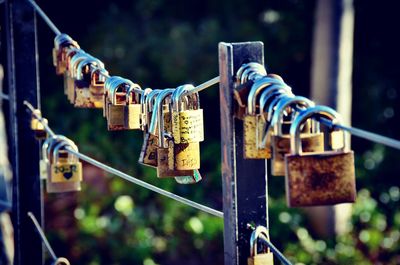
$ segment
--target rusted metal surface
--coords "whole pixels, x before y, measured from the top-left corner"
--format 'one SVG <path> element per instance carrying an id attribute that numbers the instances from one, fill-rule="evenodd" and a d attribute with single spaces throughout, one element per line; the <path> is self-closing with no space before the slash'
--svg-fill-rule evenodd
<path id="1" fill-rule="evenodd" d="M 287 202 L 290 207 L 317 206 L 320 205 L 332 205 L 340 203 L 354 202 L 356 197 L 354 158 L 354 151 L 342 152 L 332 152 L 317 154 L 291 155 L 286 155 L 287 171 L 286 181 L 287 195 Z"/>

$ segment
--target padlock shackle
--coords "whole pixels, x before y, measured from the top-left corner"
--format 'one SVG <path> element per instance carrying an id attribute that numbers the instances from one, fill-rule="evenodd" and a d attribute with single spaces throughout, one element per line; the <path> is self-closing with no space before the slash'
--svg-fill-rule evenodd
<path id="1" fill-rule="evenodd" d="M 184 96 L 187 91 L 189 91 L 194 88 L 194 86 L 190 84 L 186 84 L 184 85 L 178 86 L 173 93 L 171 97 L 172 103 L 172 111 L 177 112 L 181 111 L 180 106 L 180 102 L 182 101 L 182 97 Z"/>
<path id="2" fill-rule="evenodd" d="M 50 161 L 48 159 L 47 151 L 52 142 L 56 140 L 57 138 L 61 136 L 62 135 L 54 135 L 49 137 L 43 142 L 42 147 L 42 151 L 41 153 L 42 159 L 46 162 Z"/>
<path id="3" fill-rule="evenodd" d="M 72 141 L 68 139 L 69 140 L 62 140 L 54 147 L 53 152 L 53 164 L 56 164 L 58 161 L 59 156 L 59 152 L 61 148 L 71 147 L 74 151 L 79 152 L 78 148 Z M 70 153 L 68 156 L 69 159 L 71 154 Z M 76 160 L 79 160 L 77 159 L 79 158 L 75 157 Z"/>
<path id="4" fill-rule="evenodd" d="M 331 120 L 333 124 L 342 124 L 342 119 L 340 114 L 330 107 L 318 105 L 299 112 L 299 115 L 295 118 L 291 125 L 290 130 L 290 142 L 291 154 L 296 155 L 302 155 L 302 149 L 300 137 L 300 131 L 301 125 L 309 119 L 313 117 L 322 117 Z M 343 150 L 347 150 L 348 148 L 347 138 L 343 132 L 344 141 Z"/>
<path id="5" fill-rule="evenodd" d="M 257 226 L 255 230 L 252 232 L 250 240 L 250 256 L 253 257 L 257 255 L 258 255 L 257 244 L 257 242 L 261 235 L 265 235 L 264 236 L 268 241 L 269 239 L 269 232 L 267 228 L 263 226 Z M 268 252 L 268 247 L 266 249 Z"/>
<path id="6" fill-rule="evenodd" d="M 54 38 L 54 45 L 57 51 L 65 47 L 72 46 L 79 49 L 80 47 L 76 41 L 74 40 L 68 35 L 64 33 L 61 33 Z"/>
<path id="7" fill-rule="evenodd" d="M 251 77 L 256 79 L 256 75 L 260 78 L 263 76 L 267 75 L 267 73 L 264 66 L 258 63 L 254 62 L 249 62 L 251 63 L 246 63 L 241 65 L 236 74 L 236 84 L 239 85 L 246 83 Z"/>
<path id="8" fill-rule="evenodd" d="M 85 54 L 85 51 L 79 48 L 71 48 L 66 52 L 65 61 L 66 65 L 66 69 L 65 74 L 70 76 L 70 66 L 73 56 L 80 53 L 81 54 Z"/>
<path id="9" fill-rule="evenodd" d="M 84 52 L 80 53 L 77 53 L 72 56 L 69 67 L 69 76 L 73 78 L 76 78 L 77 71 L 77 67 L 81 61 L 82 61 L 86 59 L 93 58 L 91 55 Z"/>
<path id="10" fill-rule="evenodd" d="M 50 156 L 53 149 L 55 145 L 61 142 L 65 141 L 71 143 L 73 145 L 75 145 L 73 141 L 66 137 L 62 135 L 55 135 L 53 141 L 50 142 L 47 148 L 47 161 L 50 161 Z"/>
<path id="11" fill-rule="evenodd" d="M 54 265 L 70 265 L 70 264 L 69 260 L 63 257 L 59 257 L 51 264 Z"/>
<path id="12" fill-rule="evenodd" d="M 134 94 L 135 96 L 135 103 L 138 104 L 139 104 L 140 98 L 144 97 L 143 96 L 144 91 L 138 84 L 131 82 L 131 84 L 129 84 L 126 94 L 126 105 L 130 104 L 131 102 L 131 95 Z"/>
<path id="13" fill-rule="evenodd" d="M 250 91 L 248 95 L 247 106 L 247 114 L 254 115 L 256 110 L 256 100 L 257 96 L 263 89 L 268 87 L 271 85 L 280 85 L 283 87 L 281 88 L 286 88 L 291 91 L 291 88 L 281 81 L 277 79 L 271 77 L 265 76 L 265 77 L 258 79 L 252 86 Z"/>
<path id="14" fill-rule="evenodd" d="M 76 79 L 78 80 L 82 80 L 83 78 L 83 70 L 85 66 L 89 65 L 93 65 L 95 68 L 100 69 L 104 68 L 104 63 L 99 60 L 99 59 L 92 57 L 91 58 L 87 58 L 79 62 L 76 69 Z"/>
<path id="15" fill-rule="evenodd" d="M 108 79 L 105 77 L 109 75 L 109 72 L 104 68 L 100 68 L 96 67 L 92 69 L 91 74 L 91 85 L 96 85 L 94 84 L 100 81 L 106 83 L 104 82 Z"/>
<path id="16" fill-rule="evenodd" d="M 267 103 L 270 99 L 283 94 L 289 95 L 287 92 L 287 90 L 279 86 L 277 90 L 274 89 L 273 91 L 266 90 L 262 91 L 262 94 L 260 95 L 259 104 L 259 114 L 261 114 L 266 110 L 264 109 L 268 106 Z M 272 85 L 271 88 L 275 86 L 277 85 Z M 292 94 L 291 92 L 290 94 Z"/>
<path id="17" fill-rule="evenodd" d="M 293 98 L 296 95 L 292 94 L 283 94 L 279 95 L 272 100 L 268 107 L 267 113 L 268 113 L 267 119 L 270 123 L 272 120 L 272 116 L 274 115 L 277 105 L 281 100 Z"/>
<path id="18" fill-rule="evenodd" d="M 156 99 L 154 105 L 153 104 L 152 115 L 151 120 L 149 128 L 149 133 L 156 135 L 156 131 L 157 123 L 160 123 L 159 118 L 160 114 L 163 114 L 162 105 L 160 108 L 160 106 L 166 97 L 171 95 L 173 93 L 174 89 L 168 88 L 163 90 L 162 90 L 156 95 Z M 158 131 L 160 131 L 160 128 L 158 128 Z M 159 138 L 161 137 L 159 134 Z M 161 113 L 160 111 L 161 108 Z"/>
<path id="19" fill-rule="evenodd" d="M 271 122 L 271 126 L 273 126 L 273 130 L 275 135 L 280 136 L 282 136 L 282 124 L 284 113 L 284 112 L 287 108 L 292 106 L 295 105 L 300 105 L 307 108 L 314 107 L 315 103 L 307 98 L 306 97 L 298 96 L 294 96 L 296 97 L 288 98 L 284 98 L 277 103 L 277 106 L 272 117 Z"/>
<path id="20" fill-rule="evenodd" d="M 118 89 L 124 89 L 125 97 L 126 99 L 127 93 L 127 89 L 128 91 L 129 87 L 134 85 L 134 83 L 128 79 L 123 78 L 118 76 L 109 83 L 107 87 L 108 88 L 107 91 L 108 98 L 112 105 L 117 105 L 117 95 Z"/>

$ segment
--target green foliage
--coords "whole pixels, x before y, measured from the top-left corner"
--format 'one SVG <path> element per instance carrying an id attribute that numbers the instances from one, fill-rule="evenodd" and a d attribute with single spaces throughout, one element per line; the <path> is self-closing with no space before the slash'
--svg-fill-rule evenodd
<path id="1" fill-rule="evenodd" d="M 208 1 L 190 1 L 140 0 L 136 1 L 100 1 L 96 4 L 83 1 L 72 1 L 60 11 L 56 1 L 43 3 L 43 7 L 58 24 L 76 39 L 86 51 L 104 61 L 111 74 L 127 77 L 145 87 L 159 88 L 172 87 L 186 83 L 198 84 L 218 75 L 217 43 L 221 41 L 241 41 L 260 40 L 265 43 L 266 64 L 269 71 L 282 75 L 286 82 L 293 86 L 297 95 L 308 95 L 310 55 L 314 13 L 314 1 Z M 118 178 L 85 167 L 85 183 L 72 209 L 57 208 L 45 222 L 49 224 L 51 241 L 57 252 L 71 258 L 73 264 L 141 264 L 145 265 L 200 264 L 223 264 L 222 220 L 197 211 Z M 398 208 L 399 194 L 399 180 L 393 172 L 399 172 L 398 153 L 378 145 L 367 144 L 354 138 L 359 195 L 351 221 L 351 231 L 334 239 L 322 240 L 313 235 L 312 228 L 301 210 L 287 208 L 284 199 L 284 182 L 282 178 L 269 179 L 271 239 L 292 260 L 299 264 L 399 264 L 400 212 Z M 41 38 L 41 72 L 43 112 L 56 132 L 61 133 L 75 140 L 82 152 L 145 181 L 193 200 L 218 209 L 222 208 L 220 169 L 220 142 L 218 88 L 214 87 L 202 92 L 201 98 L 204 109 L 206 141 L 201 145 L 201 153 L 203 182 L 192 186 L 177 185 L 173 180 L 161 180 L 156 178 L 155 170 L 138 165 L 137 161 L 143 137 L 139 132 L 108 132 L 100 110 L 74 109 L 62 94 L 62 78 L 55 78 L 51 64 L 49 40 Z M 400 129 L 392 123 L 393 114 L 398 112 L 398 93 L 395 70 L 386 74 L 384 66 L 399 64 L 384 63 L 378 50 L 384 47 L 381 40 L 387 36 L 380 30 L 368 30 L 372 23 L 368 14 L 383 15 L 392 8 L 384 5 L 378 6 L 364 2 L 357 2 L 355 56 L 354 121 L 357 126 L 389 135 L 398 135 Z M 68 217 L 73 219 L 73 232 L 66 232 L 63 220 Z M 48 202 L 74 199 L 49 196 Z M 365 45 L 367 37 L 377 45 Z M 375 19 L 373 25 L 381 23 L 381 19 Z M 369 111 L 372 105 L 376 107 L 374 112 Z M 375 8 L 384 9 L 376 13 Z M 376 37 L 367 34 L 381 34 Z"/>

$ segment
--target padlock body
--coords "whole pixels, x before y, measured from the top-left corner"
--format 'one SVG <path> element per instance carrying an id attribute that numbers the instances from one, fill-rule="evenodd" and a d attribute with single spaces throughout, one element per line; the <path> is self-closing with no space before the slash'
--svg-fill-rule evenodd
<path id="1" fill-rule="evenodd" d="M 199 142 L 196 142 L 192 143 L 186 143 L 174 144 L 174 168 L 169 168 L 171 169 L 184 170 L 190 170 L 199 169 L 200 167 L 200 144 Z"/>
<path id="2" fill-rule="evenodd" d="M 141 129 L 141 105 L 139 104 L 129 104 L 124 107 L 125 114 L 124 115 L 124 123 L 125 129 Z"/>
<path id="3" fill-rule="evenodd" d="M 275 176 L 285 176 L 286 171 L 285 160 L 285 155 L 290 153 L 290 136 L 286 135 L 278 136 L 272 135 L 271 142 L 272 140 L 272 153 L 271 174 Z M 324 152 L 324 133 L 303 133 L 300 135 L 302 144 L 302 150 L 305 152 Z"/>
<path id="4" fill-rule="evenodd" d="M 268 144 L 265 148 L 259 149 L 257 145 L 258 143 L 257 135 L 258 136 L 257 130 L 259 130 L 256 126 L 262 126 L 262 124 L 258 125 L 257 120 L 258 119 L 256 115 L 245 115 L 243 122 L 243 134 L 244 159 L 267 159 L 271 158 L 271 150 Z"/>
<path id="5" fill-rule="evenodd" d="M 175 143 L 189 143 L 200 142 L 204 141 L 204 130 L 203 109 L 197 109 L 195 110 L 188 110 L 177 112 L 172 112 L 172 132 Z"/>
<path id="6" fill-rule="evenodd" d="M 108 129 L 110 131 L 120 130 L 124 130 L 124 105 L 115 105 L 108 103 L 107 111 L 108 111 L 107 117 Z"/>
<path id="7" fill-rule="evenodd" d="M 55 183 L 68 182 L 78 182 L 82 181 L 82 166 L 81 162 L 58 162 L 56 163 L 51 165 L 51 182 Z"/>
<path id="8" fill-rule="evenodd" d="M 258 254 L 252 257 L 249 257 L 248 260 L 248 265 L 273 265 L 273 255 L 271 252 L 267 252 L 269 253 Z"/>
<path id="9" fill-rule="evenodd" d="M 173 178 L 177 176 L 189 176 L 193 175 L 193 170 L 172 170 L 170 169 L 170 165 L 174 163 L 173 151 L 173 147 L 172 146 L 172 151 L 171 153 L 171 148 L 158 148 L 157 151 L 157 177 L 160 178 Z"/>
<path id="10" fill-rule="evenodd" d="M 149 133 L 145 133 L 144 139 L 139 158 L 138 162 L 141 164 L 152 167 L 157 167 L 157 162 L 158 164 L 157 157 L 157 149 L 158 137 Z"/>
<path id="11" fill-rule="evenodd" d="M 286 164 L 286 194 L 288 205 L 292 207 L 317 206 L 322 205 L 332 205 L 342 203 L 354 202 L 356 197 L 355 175 L 354 160 L 354 155 L 353 151 L 342 152 L 330 151 L 326 151 L 323 153 L 314 153 L 298 155 L 289 154 L 285 156 Z"/>
<path id="12" fill-rule="evenodd" d="M 202 179 L 201 175 L 199 171 L 200 170 L 193 170 L 193 175 L 188 176 L 176 177 L 175 178 L 176 182 L 179 184 L 187 185 L 188 184 L 195 184 L 201 181 Z"/>
<path id="13" fill-rule="evenodd" d="M 48 178 L 46 182 L 46 191 L 49 193 L 58 193 L 69 192 L 80 191 L 81 189 L 81 183 L 80 181 L 72 182 L 52 182 L 52 174 L 48 174 Z M 47 167 L 47 171 L 50 172 L 52 171 L 50 164 L 48 164 Z"/>

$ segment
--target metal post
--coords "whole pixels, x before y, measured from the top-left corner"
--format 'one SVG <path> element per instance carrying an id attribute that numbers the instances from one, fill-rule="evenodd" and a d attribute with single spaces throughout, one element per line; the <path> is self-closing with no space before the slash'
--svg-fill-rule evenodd
<path id="1" fill-rule="evenodd" d="M 224 251 L 225 265 L 246 265 L 249 254 L 249 241 L 252 230 L 248 228 L 248 224 L 268 226 L 268 209 L 267 182 L 266 169 L 264 160 L 243 160 L 243 121 L 234 118 L 234 114 L 235 104 L 233 95 L 234 89 L 234 76 L 240 66 L 246 62 L 253 62 L 264 63 L 263 48 L 263 42 L 248 42 L 244 43 L 219 43 L 220 98 L 221 126 L 222 177 L 224 222 Z"/>
<path id="2" fill-rule="evenodd" d="M 36 25 L 34 11 L 27 0 L 6 0 L 6 17 L 7 67 L 8 88 L 10 99 L 10 114 L 9 123 L 11 135 L 9 143 L 13 173 L 13 217 L 15 248 L 14 264 L 21 265 L 31 264 L 38 265 L 43 265 L 43 250 L 41 241 L 34 228 L 27 214 L 29 211 L 39 218 L 39 222 L 42 223 L 42 197 L 40 180 L 38 176 L 39 156 L 39 143 L 35 140 L 30 127 L 30 120 L 31 114 L 26 111 L 23 101 L 27 100 L 35 106 L 39 105 L 39 88 Z"/>

